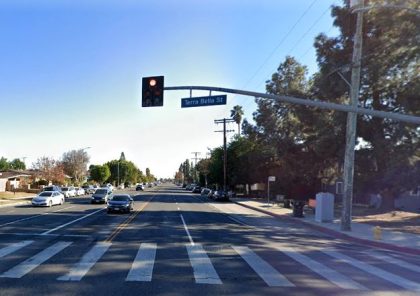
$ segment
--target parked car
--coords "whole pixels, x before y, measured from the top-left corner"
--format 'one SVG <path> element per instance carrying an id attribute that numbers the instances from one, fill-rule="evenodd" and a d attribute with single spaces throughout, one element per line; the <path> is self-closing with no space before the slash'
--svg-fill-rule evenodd
<path id="1" fill-rule="evenodd" d="M 63 187 L 61 188 L 62 190 L 63 195 L 67 198 L 70 197 L 75 197 L 76 195 L 76 191 L 74 187 L 72 186 L 68 186 L 70 187 Z"/>
<path id="2" fill-rule="evenodd" d="M 35 206 L 46 206 L 50 207 L 54 205 L 60 205 L 64 204 L 65 200 L 65 198 L 63 194 L 57 191 L 44 191 L 40 193 L 37 196 L 32 199 L 32 205 Z"/>
<path id="3" fill-rule="evenodd" d="M 111 184 L 109 183 L 105 185 L 112 191 L 114 190 L 114 186 Z"/>
<path id="4" fill-rule="evenodd" d="M 75 187 L 76 195 L 77 196 L 81 196 L 86 194 L 84 189 L 81 187 Z"/>
<path id="5" fill-rule="evenodd" d="M 152 183 L 148 183 L 148 188 L 152 188 L 153 186 L 153 184 Z"/>
<path id="6" fill-rule="evenodd" d="M 209 195 L 210 192 L 211 194 L 211 189 L 207 188 L 202 188 L 201 193 L 201 195 L 206 196 L 208 197 Z"/>
<path id="7" fill-rule="evenodd" d="M 95 191 L 91 198 L 91 203 L 107 203 L 110 198 L 112 198 L 112 191 L 107 187 L 103 187 L 105 188 L 100 188 Z"/>
<path id="8" fill-rule="evenodd" d="M 50 185 L 52 186 L 48 186 L 44 187 L 42 191 L 57 191 L 61 193 L 62 191 L 60 186 L 54 185 Z"/>
<path id="9" fill-rule="evenodd" d="M 130 195 L 126 194 L 117 194 L 112 197 L 112 198 L 108 200 L 107 205 L 107 212 L 109 213 L 117 211 L 120 212 L 124 212 L 129 213 L 133 210 L 134 202 Z"/>
<path id="10" fill-rule="evenodd" d="M 85 194 L 92 194 L 94 193 L 96 189 L 91 185 L 84 185 L 81 187 L 85 190 Z"/>
<path id="11" fill-rule="evenodd" d="M 229 201 L 229 197 L 227 192 L 222 190 L 217 190 L 216 192 L 215 190 L 212 196 L 213 199 L 217 201 Z"/>
<path id="12" fill-rule="evenodd" d="M 143 184 L 138 184 L 136 187 L 136 191 L 143 191 L 145 188 Z"/>
<path id="13" fill-rule="evenodd" d="M 194 186 L 193 190 L 192 188 L 192 193 L 201 193 L 201 187 L 199 186 Z"/>

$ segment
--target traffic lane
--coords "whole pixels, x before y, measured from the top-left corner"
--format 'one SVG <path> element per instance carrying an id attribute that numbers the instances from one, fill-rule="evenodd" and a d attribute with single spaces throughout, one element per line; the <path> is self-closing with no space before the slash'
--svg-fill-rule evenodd
<path id="1" fill-rule="evenodd" d="M 85 218 L 78 220 L 77 219 L 69 221 L 52 228 L 50 233 L 56 235 L 67 235 L 90 236 L 97 240 L 106 240 L 115 230 L 120 228 L 122 224 L 125 224 L 127 220 L 132 219 L 132 217 L 136 215 L 136 211 L 142 208 L 152 196 L 150 195 L 145 195 L 141 196 L 137 195 L 132 197 L 135 200 L 134 211 L 130 213 L 107 213 L 106 205 L 98 205 L 96 212 L 90 212 L 91 215 Z"/>
<path id="2" fill-rule="evenodd" d="M 25 233 L 39 234 L 69 222 L 91 214 L 101 209 L 105 209 L 105 205 L 92 205 L 89 203 L 67 203 L 63 205 L 51 208 L 46 211 L 42 211 L 40 212 L 36 211 L 32 214 L 13 216 L 8 217 L 7 222 L 0 224 L 0 233 Z"/>

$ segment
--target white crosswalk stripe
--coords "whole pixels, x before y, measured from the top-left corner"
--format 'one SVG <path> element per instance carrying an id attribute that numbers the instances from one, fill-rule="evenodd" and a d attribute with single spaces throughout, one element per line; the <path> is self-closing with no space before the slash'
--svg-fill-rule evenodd
<path id="1" fill-rule="evenodd" d="M 187 250 L 189 257 L 190 262 L 193 269 L 195 279 L 196 283 L 205 284 L 223 284 L 219 277 L 204 249 L 199 243 L 194 245 L 186 245 Z"/>
<path id="2" fill-rule="evenodd" d="M 310 269 L 314 272 L 325 278 L 339 287 L 345 289 L 365 290 L 369 290 L 369 289 L 358 283 L 354 281 L 348 277 L 330 268 L 325 265 L 318 262 L 296 251 L 294 248 L 283 247 L 279 250 L 286 255 Z"/>
<path id="3" fill-rule="evenodd" d="M 56 279 L 63 281 L 80 281 L 85 275 L 92 267 L 103 255 L 109 248 L 113 244 L 105 242 L 100 242 L 91 248 L 89 252 L 85 254 L 79 262 L 70 270 L 68 274 L 64 275 Z"/>
<path id="4" fill-rule="evenodd" d="M 379 277 L 388 281 L 405 289 L 412 291 L 416 291 L 420 292 L 420 284 L 406 279 L 397 275 L 391 273 L 384 270 L 363 262 L 338 252 L 334 250 L 320 250 L 324 253 L 330 256 L 364 271 L 373 275 Z"/>
<path id="5" fill-rule="evenodd" d="M 287 244 L 277 245 L 277 250 L 303 266 L 307 267 L 310 271 L 324 278 L 334 285 L 342 289 L 352 290 L 369 291 L 368 280 L 364 285 L 358 282 L 363 273 L 373 275 L 372 280 L 376 277 L 385 280 L 406 290 L 420 292 L 420 282 L 398 275 L 377 267 L 371 263 L 353 258 L 336 249 L 322 249 L 318 251 L 360 270 L 360 276 L 351 277 L 338 270 L 338 265 L 327 266 L 321 261 L 313 258 L 315 253 L 305 253 L 301 250 Z M 244 260 L 269 287 L 295 287 L 294 283 L 288 279 L 287 269 L 282 275 L 281 269 L 278 270 L 246 246 L 228 246 L 232 249 L 228 252 L 235 251 L 238 255 L 237 260 Z M 222 281 L 212 262 L 203 246 L 197 243 L 185 245 L 193 272 L 196 284 L 212 284 L 221 285 Z M 130 282 L 152 282 L 158 246 L 154 243 L 141 243 L 138 247 L 137 253 L 126 276 L 125 281 Z M 98 242 L 85 252 L 79 262 L 75 263 L 67 272 L 56 278 L 60 281 L 81 281 L 113 245 L 109 242 Z M 13 267 L 1 274 L 0 278 L 21 278 L 69 246 L 73 242 L 59 241 Z M 373 260 L 387 263 L 386 269 L 392 271 L 393 266 L 412 271 L 416 276 L 420 271 L 420 266 L 383 252 L 370 250 L 362 253 Z M 31 240 L 25 240 L 20 242 L 13 243 L 0 249 L 0 259 L 35 243 Z M 301 274 L 309 279 L 311 275 Z"/>
<path id="6" fill-rule="evenodd" d="M 133 262 L 129 273 L 125 281 L 144 281 L 149 282 L 152 280 L 152 276 L 156 252 L 157 245 L 153 243 L 142 243 L 139 248 L 137 255 Z"/>
<path id="7" fill-rule="evenodd" d="M 33 243 L 33 241 L 29 240 L 28 241 L 24 241 L 15 243 L 9 246 L 0 249 L 0 258 L 4 257 L 29 245 Z"/>
<path id="8" fill-rule="evenodd" d="M 9 270 L 4 273 L 0 275 L 0 277 L 11 278 L 20 278 L 22 277 L 61 251 L 65 248 L 69 246 L 73 242 L 58 242 L 44 250 Z"/>
<path id="9" fill-rule="evenodd" d="M 393 257 L 382 254 L 377 252 L 372 251 L 368 251 L 370 252 L 367 252 L 369 256 L 375 257 L 375 258 L 385 262 L 390 263 L 394 265 L 399 266 L 404 268 L 415 272 L 420 273 L 420 266 L 415 265 L 398 259 Z"/>
<path id="10" fill-rule="evenodd" d="M 296 286 L 288 280 L 281 274 L 265 261 L 247 247 L 237 246 L 231 246 L 250 266 L 269 286 L 278 287 L 293 287 Z"/>

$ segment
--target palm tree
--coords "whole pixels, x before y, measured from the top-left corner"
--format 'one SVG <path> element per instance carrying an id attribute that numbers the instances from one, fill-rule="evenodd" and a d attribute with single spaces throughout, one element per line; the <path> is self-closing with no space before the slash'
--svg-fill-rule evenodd
<path id="1" fill-rule="evenodd" d="M 235 105 L 231 111 L 231 116 L 235 121 L 238 125 L 238 133 L 240 136 L 240 124 L 242 120 L 242 117 L 244 114 L 242 107 L 243 106 L 237 105 L 236 106 Z"/>

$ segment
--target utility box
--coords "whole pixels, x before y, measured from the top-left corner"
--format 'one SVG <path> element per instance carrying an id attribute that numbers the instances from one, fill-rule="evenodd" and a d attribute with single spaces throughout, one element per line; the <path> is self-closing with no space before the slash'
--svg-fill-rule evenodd
<path id="1" fill-rule="evenodd" d="M 321 192 L 316 194 L 316 206 L 315 217 L 315 221 L 320 222 L 329 222 L 333 220 L 334 218 L 334 195 L 330 193 Z"/>

